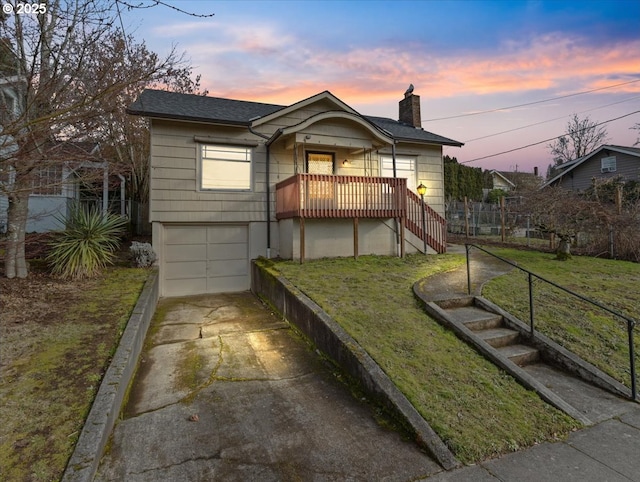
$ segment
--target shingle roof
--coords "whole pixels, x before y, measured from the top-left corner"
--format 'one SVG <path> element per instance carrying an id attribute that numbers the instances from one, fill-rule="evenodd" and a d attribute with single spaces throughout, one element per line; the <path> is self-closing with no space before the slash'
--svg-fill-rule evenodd
<path id="1" fill-rule="evenodd" d="M 367 116 L 362 116 L 379 127 L 387 131 L 397 140 L 402 140 L 424 142 L 461 147 L 463 143 L 411 126 L 392 119 L 379 117 Z"/>
<path id="2" fill-rule="evenodd" d="M 187 94 L 183 94 L 147 89 L 138 98 L 126 111 L 131 114 L 158 118 L 219 123 L 250 126 L 253 119 L 274 113 L 287 107 L 286 106 Z M 460 142 L 390 119 L 380 117 L 362 116 L 367 120 L 378 127 L 390 133 L 395 139 L 416 142 L 423 142 L 455 146 L 463 146 Z"/>
<path id="3" fill-rule="evenodd" d="M 270 114 L 284 108 L 284 106 L 196 95 L 188 94 L 181 94 L 157 90 L 145 90 L 127 110 L 130 114 L 169 119 L 218 122 L 241 125 L 249 125 L 252 119 Z"/>

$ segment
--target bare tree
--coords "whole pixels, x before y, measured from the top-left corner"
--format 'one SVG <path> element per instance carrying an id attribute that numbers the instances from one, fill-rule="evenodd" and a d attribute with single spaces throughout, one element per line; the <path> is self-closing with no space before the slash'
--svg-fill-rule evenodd
<path id="1" fill-rule="evenodd" d="M 115 28 L 117 15 L 113 10 L 114 3 L 105 0 L 58 0 L 39 3 L 37 11 L 29 15 L 0 16 L 0 71 L 2 78 L 0 85 L 0 112 L 2 116 L 2 129 L 0 137 L 0 170 L 7 178 L 0 188 L 8 200 L 7 250 L 5 257 L 5 275 L 10 278 L 27 276 L 24 246 L 29 197 L 34 179 L 43 168 L 69 161 L 63 150 L 54 148 L 62 141 L 67 142 L 86 138 L 86 129 L 97 124 L 101 114 L 100 105 L 118 105 L 118 96 L 127 87 L 150 81 L 179 62 L 180 58 L 173 51 L 164 59 L 154 58 L 142 68 L 135 70 L 127 69 L 118 53 L 112 49 L 122 37 Z"/>
<path id="2" fill-rule="evenodd" d="M 638 136 L 634 144 L 633 145 L 635 146 L 640 145 L 640 123 L 636 123 L 635 125 L 630 128 L 631 129 L 633 129 L 639 131 Z"/>
<path id="3" fill-rule="evenodd" d="M 149 174 L 148 170 L 149 142 L 147 121 L 143 117 L 127 115 L 126 110 L 145 88 L 152 88 L 192 94 L 206 95 L 208 91 L 200 89 L 200 76 L 193 77 L 193 68 L 185 61 L 181 59 L 163 69 L 154 69 L 159 63 L 158 55 L 148 50 L 144 43 L 136 43 L 133 37 L 114 32 L 110 34 L 108 41 L 110 47 L 108 53 L 112 63 L 116 59 L 117 68 L 129 72 L 135 78 L 142 79 L 122 87 L 116 96 L 102 99 L 95 104 L 96 116 L 83 123 L 81 129 L 89 139 L 100 143 L 103 149 L 103 155 L 111 161 L 110 171 L 128 176 L 129 198 L 139 202 L 146 202 L 149 194 Z M 155 72 L 149 77 L 146 72 Z M 118 75 L 115 71 L 110 75 Z"/>
<path id="4" fill-rule="evenodd" d="M 606 128 L 598 125 L 598 123 L 590 120 L 589 115 L 581 119 L 576 113 L 567 124 L 565 134 L 547 146 L 553 158 L 553 164 L 548 173 L 548 177 L 552 176 L 555 171 L 554 169 L 565 163 L 582 157 L 608 141 L 608 134 Z"/>
<path id="5" fill-rule="evenodd" d="M 533 223 L 541 232 L 555 235 L 559 240 L 557 251 L 557 259 L 568 259 L 571 255 L 571 243 L 580 232 L 586 232 L 605 228 L 608 224 L 608 214 L 598 201 L 590 200 L 576 192 L 558 187 L 549 187 L 543 190 L 530 193 L 527 198 L 527 207 L 531 213 L 531 219 Z"/>

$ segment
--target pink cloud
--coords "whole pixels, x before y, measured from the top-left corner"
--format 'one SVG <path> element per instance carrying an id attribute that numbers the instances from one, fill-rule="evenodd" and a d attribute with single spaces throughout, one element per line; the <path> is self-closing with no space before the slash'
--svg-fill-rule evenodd
<path id="1" fill-rule="evenodd" d="M 611 78 L 630 79 L 640 71 L 640 59 L 629 52 L 640 52 L 640 40 L 613 46 L 590 46 L 573 39 L 557 36 L 542 37 L 527 45 L 509 45 L 492 56 L 476 54 L 441 57 L 420 53 L 415 47 L 401 52 L 393 48 L 357 49 L 342 53 L 325 51 L 315 52 L 311 55 L 304 46 L 288 40 L 284 41 L 274 32 L 267 29 L 245 37 L 232 48 L 240 56 L 249 56 L 256 75 L 252 78 L 243 77 L 239 79 L 229 72 L 210 72 L 214 80 L 209 90 L 222 95 L 268 102 L 289 103 L 314 94 L 325 88 L 346 96 L 344 101 L 373 103 L 385 100 L 396 100 L 399 92 L 410 83 L 415 83 L 418 92 L 427 97 L 449 97 L 463 95 L 479 95 L 553 89 L 575 91 L 611 85 Z M 640 91 L 640 85 L 630 84 L 626 91 Z M 293 51 L 285 52 L 281 50 L 284 44 L 293 46 Z M 205 83 L 210 75 L 205 75 Z"/>

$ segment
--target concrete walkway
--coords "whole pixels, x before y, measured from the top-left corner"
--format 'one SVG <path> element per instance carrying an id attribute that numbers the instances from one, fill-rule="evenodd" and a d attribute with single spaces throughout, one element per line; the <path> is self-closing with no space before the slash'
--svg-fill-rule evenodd
<path id="1" fill-rule="evenodd" d="M 517 482 L 561 481 L 565 482 L 640 481 L 640 405 L 612 396 L 599 398 L 599 404 L 611 404 L 610 409 L 603 406 L 597 407 L 600 415 L 597 425 L 572 433 L 565 442 L 546 443 L 476 465 L 438 474 L 428 478 L 429 482 L 488 482 L 492 481 Z M 419 288 L 426 297 L 433 301 L 439 301 L 467 296 L 467 276 L 466 265 L 456 270 L 419 282 Z M 472 284 L 472 295 L 479 295 L 482 285 L 492 278 L 509 271 L 510 267 L 477 250 L 471 250 L 470 260 Z M 447 251 L 465 254 L 464 247 L 454 246 Z M 619 415 L 606 417 L 606 413 Z"/>
<path id="2" fill-rule="evenodd" d="M 334 481 L 353 480 L 383 480 L 397 481 L 418 480 L 440 472 L 441 468 L 412 442 L 378 424 L 371 407 L 351 394 L 347 386 L 340 382 L 325 363 L 277 316 L 272 313 L 250 292 L 161 300 L 147 338 L 147 344 L 123 419 L 116 426 L 108 452 L 101 462 L 96 481 L 203 481 L 222 480 L 255 481 L 308 480 Z"/>

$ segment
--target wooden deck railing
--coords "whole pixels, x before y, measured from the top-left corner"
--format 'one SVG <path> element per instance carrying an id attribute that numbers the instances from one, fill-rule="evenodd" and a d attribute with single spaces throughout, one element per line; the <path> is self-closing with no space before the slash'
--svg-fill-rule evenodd
<path id="1" fill-rule="evenodd" d="M 412 191 L 407 190 L 407 214 L 405 224 L 406 228 L 422 240 L 426 238 L 427 244 L 433 248 L 436 252 L 441 254 L 446 252 L 446 220 L 425 203 L 423 203 L 420 197 Z M 422 213 L 424 209 L 426 233 L 423 232 Z"/>
<path id="2" fill-rule="evenodd" d="M 427 244 L 440 254 L 446 252 L 446 221 L 434 210 L 422 202 L 418 195 L 407 189 L 406 179 L 358 176 L 340 176 L 309 174 L 298 174 L 276 184 L 276 219 L 296 218 L 401 218 L 405 220 L 405 227 L 422 240 L 426 238 Z M 426 234 L 422 228 L 422 208 L 425 214 Z"/>
<path id="3" fill-rule="evenodd" d="M 281 219 L 294 217 L 315 218 L 392 218 L 403 217 L 406 210 L 406 179 L 357 176 L 340 176 L 309 174 L 298 174 L 281 182 L 276 185 L 276 218 Z"/>

